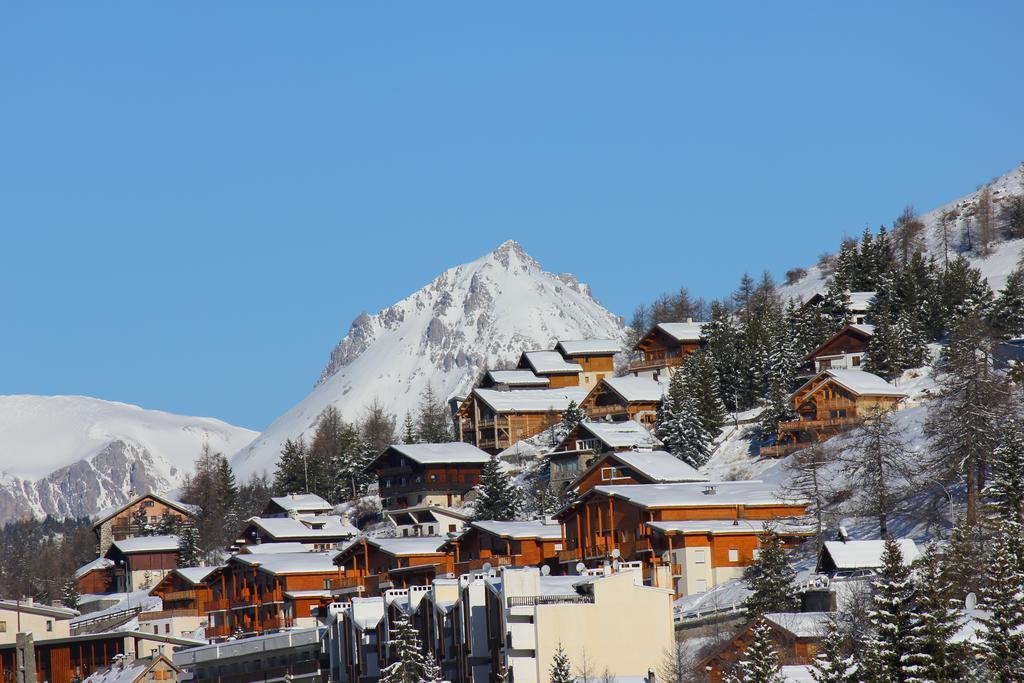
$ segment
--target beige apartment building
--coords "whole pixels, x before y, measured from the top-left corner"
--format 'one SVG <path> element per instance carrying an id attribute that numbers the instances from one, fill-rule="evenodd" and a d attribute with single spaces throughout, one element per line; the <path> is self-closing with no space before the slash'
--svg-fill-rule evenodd
<path id="1" fill-rule="evenodd" d="M 78 611 L 62 607 L 47 606 L 28 599 L 22 601 L 8 600 L 0 600 L 0 645 L 14 643 L 18 632 L 32 633 L 35 641 L 69 637 L 71 619 L 79 615 Z"/>

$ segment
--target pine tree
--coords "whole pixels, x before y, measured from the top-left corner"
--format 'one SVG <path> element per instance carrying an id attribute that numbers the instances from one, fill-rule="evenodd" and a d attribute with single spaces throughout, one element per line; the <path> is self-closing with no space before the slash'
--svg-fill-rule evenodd
<path id="1" fill-rule="evenodd" d="M 960 256 L 950 264 L 942 279 L 941 288 L 941 298 L 947 324 L 947 330 L 953 330 L 964 318 L 982 318 L 987 316 L 992 303 L 993 294 L 981 272 L 970 265 L 966 258 Z"/>
<path id="2" fill-rule="evenodd" d="M 482 468 L 480 483 L 476 490 L 477 495 L 474 507 L 474 518 L 478 520 L 511 521 L 517 518 L 522 507 L 521 494 L 519 487 L 514 484 L 508 474 L 502 470 L 500 462 L 496 455 L 491 455 L 490 459 Z"/>
<path id="3" fill-rule="evenodd" d="M 899 545 L 891 538 L 886 538 L 879 579 L 874 582 L 875 592 L 873 597 L 874 609 L 868 614 L 874 633 L 868 644 L 865 665 L 868 680 L 902 682 L 915 680 L 923 662 L 922 651 L 921 623 L 915 609 L 915 591 L 909 566 L 905 562 Z"/>
<path id="4" fill-rule="evenodd" d="M 782 674 L 779 655 L 772 640 L 771 626 L 759 619 L 753 628 L 753 637 L 742 658 L 729 674 L 727 680 L 737 683 L 785 683 L 786 679 Z"/>
<path id="5" fill-rule="evenodd" d="M 64 605 L 70 609 L 78 610 L 81 603 L 80 595 L 78 590 L 77 581 L 72 577 L 66 580 L 63 585 L 62 596 L 61 600 Z"/>
<path id="6" fill-rule="evenodd" d="M 1024 531 L 1020 525 L 1008 520 L 1003 520 L 994 539 L 986 569 L 986 582 L 979 597 L 978 607 L 986 613 L 978 618 L 982 625 L 978 650 L 993 681 L 1004 683 L 1019 683 L 1024 680 L 1024 574 L 1021 567 L 1021 536 Z"/>
<path id="7" fill-rule="evenodd" d="M 766 522 L 760 538 L 760 551 L 758 557 L 744 571 L 744 581 L 752 593 L 747 599 L 745 603 L 749 616 L 758 617 L 770 612 L 789 612 L 799 609 L 799 601 L 793 586 L 795 574 L 786 557 L 785 551 L 780 537 Z"/>
<path id="8" fill-rule="evenodd" d="M 410 624 L 407 617 L 403 615 L 396 618 L 395 627 L 391 629 L 388 655 L 389 663 L 380 673 L 380 683 L 422 683 L 435 679 L 431 676 L 437 670 L 429 665 L 427 655 L 423 652 L 418 633 Z"/>
<path id="9" fill-rule="evenodd" d="M 295 441 L 287 439 L 281 451 L 274 477 L 273 490 L 276 496 L 284 496 L 292 493 L 305 492 L 309 491 L 307 472 L 308 449 L 303 439 L 300 437 Z"/>
<path id="10" fill-rule="evenodd" d="M 681 371 L 685 373 L 686 389 L 693 399 L 696 411 L 705 431 L 712 440 L 718 437 L 725 421 L 725 407 L 721 399 L 718 375 L 710 355 L 704 349 L 686 356 Z"/>
<path id="11" fill-rule="evenodd" d="M 132 511 L 130 526 L 134 529 L 134 533 L 139 536 L 151 536 L 156 534 L 157 530 L 155 526 L 150 523 L 146 508 L 140 507 Z"/>
<path id="12" fill-rule="evenodd" d="M 916 680 L 926 683 L 943 683 L 961 680 L 966 672 L 964 664 L 968 654 L 962 645 L 953 642 L 953 638 L 963 624 L 958 601 L 951 597 L 951 584 L 944 572 L 943 563 L 944 557 L 933 542 L 915 562 L 916 588 L 914 609 L 920 620 L 918 631 L 920 655 L 920 668 L 916 673 Z"/>
<path id="13" fill-rule="evenodd" d="M 1024 265 L 1019 265 L 1009 276 L 1005 285 L 992 307 L 992 318 L 991 323 L 994 332 L 1002 338 L 1017 338 L 1024 337 Z"/>
<path id="14" fill-rule="evenodd" d="M 414 422 L 410 413 L 407 412 L 403 423 L 402 437 L 403 443 L 408 444 L 416 443 L 416 435 Z"/>
<path id="15" fill-rule="evenodd" d="M 670 380 L 668 392 L 658 409 L 656 421 L 655 434 L 663 443 L 668 451 L 684 462 L 695 468 L 701 467 L 707 460 L 710 454 L 711 437 L 706 431 L 698 413 L 696 402 L 687 387 L 686 374 L 680 371 L 673 374 Z"/>
<path id="16" fill-rule="evenodd" d="M 226 458 L 222 454 L 219 459 L 217 471 L 217 491 L 221 526 L 223 535 L 222 544 L 228 547 L 235 539 L 236 535 L 240 530 L 241 525 L 238 488 L 234 474 Z"/>
<path id="17" fill-rule="evenodd" d="M 702 327 L 702 334 L 706 340 L 705 350 L 718 375 L 720 397 L 725 406 L 732 410 L 736 410 L 737 397 L 740 387 L 739 364 L 739 333 L 725 304 L 715 301 L 711 307 L 711 320 Z"/>
<path id="18" fill-rule="evenodd" d="M 193 567 L 200 566 L 202 558 L 202 554 L 199 544 L 199 532 L 193 524 L 183 524 L 178 532 L 179 539 L 177 551 L 177 567 Z"/>
<path id="19" fill-rule="evenodd" d="M 565 410 L 563 411 L 558 431 L 562 438 L 573 430 L 576 426 L 587 418 L 586 414 L 577 404 L 574 400 L 571 400 Z"/>
<path id="20" fill-rule="evenodd" d="M 851 657 L 844 653 L 844 640 L 843 635 L 836 623 L 830 621 L 820 643 L 816 654 L 811 666 L 811 675 L 816 683 L 857 683 L 854 664 Z"/>
<path id="21" fill-rule="evenodd" d="M 570 661 L 560 642 L 552 660 L 549 672 L 549 683 L 575 683 L 575 678 L 572 673 Z"/>
<path id="22" fill-rule="evenodd" d="M 453 435 L 453 426 L 452 417 L 446 404 L 434 392 L 432 386 L 428 385 L 421 398 L 416 428 L 416 438 L 419 443 L 446 443 L 452 441 Z"/>

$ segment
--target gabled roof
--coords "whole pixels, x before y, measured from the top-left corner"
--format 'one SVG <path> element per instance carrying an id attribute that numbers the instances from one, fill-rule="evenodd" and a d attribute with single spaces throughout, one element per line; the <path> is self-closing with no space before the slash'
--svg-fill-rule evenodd
<path id="1" fill-rule="evenodd" d="M 561 524 L 546 524 L 541 521 L 503 521 L 481 520 L 470 522 L 470 526 L 485 532 L 501 538 L 514 539 L 561 540 Z"/>
<path id="2" fill-rule="evenodd" d="M 578 427 L 612 449 L 623 448 L 654 448 L 662 443 L 642 424 L 634 420 L 620 422 L 600 421 L 584 421 L 579 423 Z"/>
<path id="3" fill-rule="evenodd" d="M 546 377 L 539 377 L 532 370 L 524 369 L 516 369 L 512 370 L 491 370 L 486 374 L 492 383 L 510 386 L 530 386 L 545 387 L 550 384 L 550 380 Z"/>
<path id="4" fill-rule="evenodd" d="M 114 562 L 108 558 L 104 557 L 100 557 L 78 568 L 74 573 L 73 578 L 78 579 L 83 577 L 92 571 L 109 569 L 114 566 Z"/>
<path id="5" fill-rule="evenodd" d="M 579 499 L 598 494 L 619 498 L 643 508 L 695 507 L 744 505 L 748 506 L 769 505 L 788 505 L 804 504 L 808 502 L 781 498 L 777 493 L 778 485 L 758 480 L 728 481 L 635 485 L 614 485 L 594 487 Z"/>
<path id="6" fill-rule="evenodd" d="M 447 442 L 449 443 L 411 444 L 392 444 L 384 451 L 383 455 L 392 450 L 422 465 L 431 464 L 458 463 L 484 463 L 490 459 L 490 455 L 471 444 L 463 442 Z"/>
<path id="7" fill-rule="evenodd" d="M 287 553 L 308 552 L 309 550 L 303 543 L 295 541 L 287 541 L 283 542 L 265 542 L 247 545 L 242 547 L 238 552 L 242 554 L 272 554 Z"/>
<path id="8" fill-rule="evenodd" d="M 333 506 L 327 501 L 318 495 L 309 493 L 295 494 L 270 498 L 270 503 L 286 512 L 329 512 L 333 511 Z"/>
<path id="9" fill-rule="evenodd" d="M 878 292 L 872 291 L 866 291 L 864 292 L 847 292 L 849 302 L 848 307 L 852 312 L 865 312 L 869 310 L 872 302 Z"/>
<path id="10" fill-rule="evenodd" d="M 198 585 L 202 583 L 204 579 L 217 570 L 219 566 L 212 566 L 210 567 L 191 567 L 177 568 L 171 571 L 180 576 L 193 585 Z"/>
<path id="11" fill-rule="evenodd" d="M 681 343 L 688 342 L 692 343 L 697 342 L 702 338 L 704 322 L 670 322 L 668 323 L 659 323 L 655 327 Z"/>
<path id="12" fill-rule="evenodd" d="M 705 534 L 718 535 L 737 534 L 746 535 L 763 533 L 764 525 L 763 520 L 682 520 L 678 521 L 657 521 L 645 522 L 648 527 L 665 534 Z M 782 520 L 772 520 L 772 528 L 781 535 L 812 535 L 815 531 L 810 525 L 787 523 Z"/>
<path id="13" fill-rule="evenodd" d="M 255 526 L 258 530 L 270 538 L 277 540 L 302 539 L 321 539 L 325 540 L 346 538 L 358 534 L 359 530 L 353 526 L 342 521 L 341 517 L 337 515 L 325 515 L 323 516 L 277 517 L 254 517 L 247 520 L 247 525 Z"/>
<path id="14" fill-rule="evenodd" d="M 851 324 L 845 325 L 838 331 L 817 347 L 808 353 L 803 360 L 811 360 L 818 356 L 823 349 L 841 337 L 851 332 L 866 338 L 870 338 L 874 332 L 874 325 L 862 324 Z"/>
<path id="15" fill-rule="evenodd" d="M 805 388 L 815 383 L 823 376 L 829 377 L 845 389 L 858 396 L 880 396 L 905 397 L 906 393 L 897 388 L 880 377 L 862 370 L 854 369 L 826 369 L 814 376 L 798 389 L 795 393 L 799 393 Z M 812 395 L 818 391 L 820 386 L 807 395 Z"/>
<path id="16" fill-rule="evenodd" d="M 175 535 L 155 535 L 151 536 L 139 536 L 116 541 L 113 542 L 112 547 L 116 548 L 123 554 L 129 554 L 153 552 L 166 552 L 177 551 L 179 543 L 179 537 Z"/>
<path id="17" fill-rule="evenodd" d="M 793 637 L 800 639 L 816 639 L 824 636 L 829 626 L 837 616 L 835 613 L 823 612 L 788 612 L 784 613 L 766 613 L 763 618 L 772 625 Z"/>
<path id="18" fill-rule="evenodd" d="M 613 339 L 588 339 L 586 340 L 561 340 L 556 343 L 555 350 L 560 352 L 564 356 L 570 357 L 584 355 L 613 355 L 621 351 L 621 343 Z"/>
<path id="19" fill-rule="evenodd" d="M 660 402 L 663 398 L 666 388 L 662 383 L 647 376 L 624 376 L 622 377 L 607 377 L 601 380 L 597 387 L 603 384 L 627 402 Z"/>
<path id="20" fill-rule="evenodd" d="M 289 553 L 254 555 L 235 555 L 229 560 L 250 566 L 257 566 L 260 570 L 272 575 L 321 573 L 334 572 L 338 570 L 333 563 L 336 552 L 317 553 L 303 552 L 301 553 Z"/>
<path id="21" fill-rule="evenodd" d="M 147 492 L 133 497 L 119 506 L 110 507 L 100 511 L 94 517 L 93 528 L 95 528 L 138 502 L 147 498 L 151 498 L 186 515 L 193 516 L 199 512 L 198 506 L 188 504 L 168 498 L 152 492 Z"/>
<path id="22" fill-rule="evenodd" d="M 538 350 L 523 352 L 519 364 L 520 368 L 529 367 L 538 375 L 559 374 L 577 374 L 582 372 L 582 367 L 577 363 L 568 361 L 557 351 Z"/>
<path id="23" fill-rule="evenodd" d="M 662 451 L 619 451 L 604 454 L 594 462 L 569 485 L 570 489 L 575 487 L 593 471 L 603 466 L 610 460 L 618 460 L 652 483 L 705 482 L 709 479 L 689 465 L 669 453 Z"/>
<path id="24" fill-rule="evenodd" d="M 564 387 L 552 389 L 527 389 L 512 391 L 501 391 L 489 389 L 473 389 L 473 395 L 488 406 L 494 413 L 532 413 L 552 411 L 561 412 L 567 408 L 570 402 L 580 403 L 587 396 L 588 392 L 585 388 L 577 387 Z"/>
<path id="25" fill-rule="evenodd" d="M 885 544 L 884 540 L 849 540 L 845 542 L 839 541 L 825 541 L 821 556 L 828 555 L 837 569 L 881 568 Z M 913 562 L 920 554 L 915 542 L 907 537 L 896 541 L 899 547 L 905 563 Z"/>
<path id="26" fill-rule="evenodd" d="M 145 681 L 149 679 L 152 670 L 162 663 L 169 667 L 176 674 L 181 672 L 181 668 L 177 666 L 164 655 L 158 654 L 151 657 L 136 659 L 132 661 L 116 662 L 104 668 L 100 668 L 84 679 L 84 683 L 134 683 L 138 681 Z"/>
<path id="27" fill-rule="evenodd" d="M 422 536 L 420 537 L 390 537 L 365 538 L 366 542 L 387 554 L 397 557 L 419 555 L 439 554 L 442 547 L 448 539 L 440 536 Z"/>

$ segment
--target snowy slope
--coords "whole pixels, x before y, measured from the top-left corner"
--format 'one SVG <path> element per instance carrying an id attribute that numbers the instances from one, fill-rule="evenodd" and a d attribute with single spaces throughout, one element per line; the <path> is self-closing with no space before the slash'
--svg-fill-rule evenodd
<path id="1" fill-rule="evenodd" d="M 361 314 L 352 324 L 346 337 L 335 347 L 314 391 L 272 424 L 264 433 L 235 456 L 232 463 L 240 478 L 261 471 L 273 472 L 283 441 L 303 435 L 310 437 L 319 414 L 327 405 L 334 404 L 347 419 L 358 419 L 366 406 L 376 398 L 401 421 L 407 412 L 415 412 L 421 392 L 430 384 L 439 396 L 446 397 L 466 392 L 480 371 L 513 362 L 524 349 L 551 348 L 556 339 L 619 338 L 623 332 L 622 321 L 593 300 L 588 287 L 569 275 L 549 274 L 514 241 L 506 242 L 492 252 L 472 262 L 447 270 L 420 291 L 374 315 Z"/>
<path id="2" fill-rule="evenodd" d="M 978 190 L 920 216 L 925 226 L 925 242 L 928 253 L 940 260 L 944 257 L 939 228 L 939 218 L 948 210 L 957 215 L 951 231 L 953 242 L 958 244 L 970 218 L 971 210 L 977 201 L 982 190 Z M 969 252 L 964 254 L 971 262 L 973 266 L 979 268 L 995 292 L 1004 286 L 1006 280 L 1024 251 L 1024 240 L 1017 240 L 996 242 L 991 253 L 985 258 Z M 986 185 L 991 191 L 997 217 L 1000 201 L 1005 197 L 1024 194 L 1024 163 Z M 826 277 L 817 265 L 807 268 L 808 275 L 795 284 L 779 286 L 779 290 L 784 300 L 791 298 L 807 299 L 814 294 L 824 290 Z M 950 260 L 958 253 L 951 248 Z"/>
<path id="3" fill-rule="evenodd" d="M 0 396 L 0 522 L 30 514 L 85 515 L 126 500 L 131 489 L 165 492 L 178 486 L 206 442 L 215 450 L 229 454 L 250 443 L 257 433 L 210 418 L 186 417 L 85 396 Z"/>

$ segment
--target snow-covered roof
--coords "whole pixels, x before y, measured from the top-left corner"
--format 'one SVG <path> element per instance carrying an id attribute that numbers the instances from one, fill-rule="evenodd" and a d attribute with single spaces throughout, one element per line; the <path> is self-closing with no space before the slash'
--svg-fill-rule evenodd
<path id="1" fill-rule="evenodd" d="M 642 424 L 634 420 L 620 422 L 596 421 L 585 421 L 580 423 L 579 427 L 592 435 L 610 448 L 652 448 L 660 444 L 657 438 Z"/>
<path id="2" fill-rule="evenodd" d="M 854 312 L 865 312 L 869 310 L 872 301 L 878 292 L 872 291 L 864 292 L 847 292 L 849 303 L 848 308 Z"/>
<path id="3" fill-rule="evenodd" d="M 547 576 L 541 575 L 539 578 L 539 595 L 570 595 L 576 593 L 576 586 L 582 583 L 590 583 L 592 582 L 584 577 L 576 575 L 554 576 Z"/>
<path id="4" fill-rule="evenodd" d="M 597 486 L 592 491 L 627 500 L 636 505 L 647 508 L 720 506 L 725 505 L 763 505 L 796 504 L 803 502 L 780 498 L 777 494 L 778 485 L 758 480 L 730 481 L 658 484 Z"/>
<path id="5" fill-rule="evenodd" d="M 499 521 L 483 520 L 470 522 L 471 526 L 496 536 L 504 538 L 517 539 L 559 540 L 561 536 L 561 524 L 546 524 L 540 521 L 533 520 L 527 521 Z"/>
<path id="6" fill-rule="evenodd" d="M 475 446 L 464 442 L 450 442 L 448 443 L 402 444 L 393 444 L 389 448 L 421 464 L 458 463 L 480 463 L 487 462 L 491 456 Z M 521 392 L 500 392 L 508 394 Z"/>
<path id="7" fill-rule="evenodd" d="M 764 619 L 796 638 L 816 638 L 824 635 L 835 614 L 827 612 L 787 612 L 783 613 L 765 613 Z"/>
<path id="8" fill-rule="evenodd" d="M 275 554 L 284 553 L 307 552 L 308 550 L 304 544 L 300 542 L 264 542 L 245 546 L 239 551 L 244 554 Z"/>
<path id="9" fill-rule="evenodd" d="M 875 326 L 871 324 L 849 324 L 849 327 L 858 331 L 866 335 L 871 336 L 874 334 Z"/>
<path id="10" fill-rule="evenodd" d="M 878 568 L 882 566 L 882 556 L 884 552 L 885 540 L 849 540 L 845 542 L 839 541 L 825 541 L 823 553 L 828 553 L 837 569 Z M 913 562 L 920 554 L 916 544 L 912 539 L 904 538 L 896 541 L 899 547 L 905 563 Z"/>
<path id="11" fill-rule="evenodd" d="M 780 674 L 784 683 L 815 683 L 816 680 L 813 673 L 813 667 L 809 665 L 789 664 L 780 667 Z"/>
<path id="12" fill-rule="evenodd" d="M 511 386 L 546 386 L 550 384 L 549 378 L 537 376 L 532 370 L 522 369 L 515 369 L 513 370 L 490 370 L 487 374 L 491 381 L 496 384 L 501 384 Z"/>
<path id="13" fill-rule="evenodd" d="M 648 376 L 623 376 L 621 377 L 607 377 L 602 380 L 609 388 L 628 402 L 660 402 L 665 394 L 666 386 Z"/>
<path id="14" fill-rule="evenodd" d="M 582 372 L 582 367 L 578 363 L 567 361 L 558 351 L 539 350 L 523 352 L 522 358 L 536 374 L 570 374 Z"/>
<path id="15" fill-rule="evenodd" d="M 332 595 L 330 590 L 324 590 L 308 589 L 306 590 L 289 590 L 284 592 L 284 596 L 291 598 L 328 598 Z"/>
<path id="16" fill-rule="evenodd" d="M 655 482 L 700 482 L 707 481 L 707 477 L 701 474 L 695 469 L 666 451 L 619 451 L 611 455 Z"/>
<path id="17" fill-rule="evenodd" d="M 175 535 L 156 535 L 152 536 L 141 536 L 115 541 L 112 545 L 124 554 L 140 553 L 147 552 L 154 552 L 177 551 L 179 543 L 179 537 Z"/>
<path id="18" fill-rule="evenodd" d="M 656 327 L 681 343 L 686 342 L 696 342 L 701 339 L 703 326 L 707 323 L 701 322 L 672 322 L 668 323 L 659 323 Z"/>
<path id="19" fill-rule="evenodd" d="M 173 571 L 191 583 L 197 585 L 203 582 L 203 580 L 219 568 L 216 565 L 211 567 L 192 567 L 176 568 Z"/>
<path id="20" fill-rule="evenodd" d="M 354 536 L 360 531 L 353 526 L 343 522 L 341 517 L 337 515 L 322 515 L 324 516 L 290 517 L 253 517 L 248 520 L 248 524 L 256 526 L 262 533 L 273 539 L 339 539 Z"/>
<path id="21" fill-rule="evenodd" d="M 690 520 L 686 521 L 654 521 L 645 523 L 651 528 L 664 533 L 682 534 L 693 533 L 718 535 L 723 534 L 760 534 L 763 530 L 763 523 L 759 521 L 739 520 Z"/>
<path id="22" fill-rule="evenodd" d="M 83 683 L 134 683 L 144 678 L 153 663 L 150 659 L 138 659 L 128 663 L 115 663 L 94 672 L 85 679 Z"/>
<path id="23" fill-rule="evenodd" d="M 100 557 L 80 567 L 74 572 L 73 578 L 78 579 L 95 570 L 103 570 L 114 566 L 114 562 L 106 557 Z"/>
<path id="24" fill-rule="evenodd" d="M 447 537 L 431 536 L 423 537 L 386 537 L 366 538 L 367 543 L 376 547 L 382 551 L 393 556 L 427 555 L 440 553 L 442 547 L 447 541 Z"/>
<path id="25" fill-rule="evenodd" d="M 191 515 L 197 514 L 200 510 L 198 506 L 185 503 L 151 492 L 147 492 L 142 494 L 136 495 L 131 498 L 122 504 L 105 508 L 93 515 L 93 527 L 97 526 L 101 524 L 135 504 L 147 498 L 151 498 L 179 511 Z"/>
<path id="26" fill-rule="evenodd" d="M 560 350 L 565 356 L 590 355 L 605 355 L 618 353 L 621 349 L 621 344 L 617 341 L 613 339 L 588 339 L 586 340 L 560 340 L 556 345 L 556 350 Z"/>
<path id="27" fill-rule="evenodd" d="M 329 512 L 333 510 L 333 506 L 323 498 L 315 494 L 307 493 L 300 494 L 290 494 L 286 496 L 276 497 L 271 497 L 271 502 L 285 511 L 291 511 L 302 512 L 306 511 L 315 512 Z"/>
<path id="28" fill-rule="evenodd" d="M 490 407 L 495 413 L 536 412 L 544 412 L 551 410 L 558 412 L 564 411 L 568 406 L 570 402 L 580 403 L 586 396 L 588 392 L 585 388 L 577 387 L 565 387 L 552 389 L 528 389 L 513 391 L 501 391 L 489 389 L 474 389 L 474 395 Z"/>
<path id="29" fill-rule="evenodd" d="M 858 395 L 865 396 L 886 396 L 905 397 L 905 393 L 877 375 L 858 369 L 829 369 L 824 371 L 839 384 L 848 390 Z"/>
<path id="30" fill-rule="evenodd" d="M 319 553 L 304 552 L 300 553 L 289 553 L 258 555 L 236 555 L 231 559 L 250 566 L 258 566 L 260 570 L 276 575 L 285 574 L 320 573 L 333 572 L 337 571 L 337 567 L 333 564 L 333 559 L 336 553 Z"/>
<path id="31" fill-rule="evenodd" d="M 49 616 L 59 619 L 70 619 L 80 615 L 78 610 L 62 607 L 57 607 L 33 601 L 30 605 L 26 600 L 19 601 L 7 599 L 0 599 L 0 610 L 9 611 L 18 611 Z"/>

